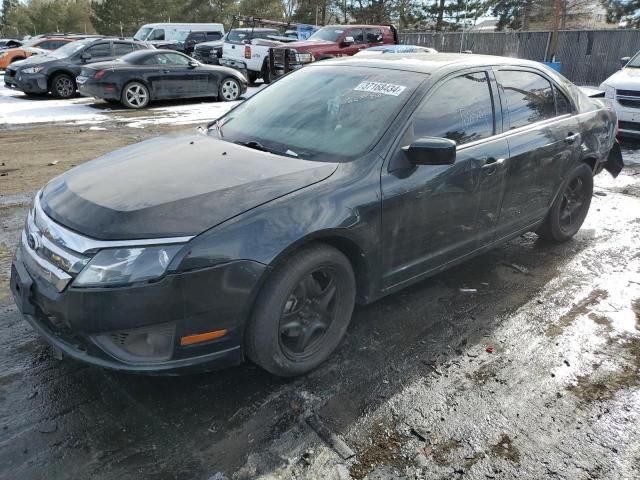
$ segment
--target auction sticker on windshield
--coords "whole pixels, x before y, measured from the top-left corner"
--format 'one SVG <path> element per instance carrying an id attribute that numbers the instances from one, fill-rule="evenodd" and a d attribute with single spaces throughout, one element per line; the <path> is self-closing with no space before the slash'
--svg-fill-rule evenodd
<path id="1" fill-rule="evenodd" d="M 355 91 L 369 92 L 395 96 L 399 96 L 406 88 L 405 86 L 376 82 L 367 81 L 363 81 L 354 88 Z"/>

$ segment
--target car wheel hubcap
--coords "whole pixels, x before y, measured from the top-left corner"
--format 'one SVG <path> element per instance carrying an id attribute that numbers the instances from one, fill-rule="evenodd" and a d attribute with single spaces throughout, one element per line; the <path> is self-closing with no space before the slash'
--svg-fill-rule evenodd
<path id="1" fill-rule="evenodd" d="M 61 78 L 57 80 L 56 85 L 56 89 L 59 94 L 66 97 L 71 95 L 74 89 L 72 81 L 68 78 L 64 77 L 66 78 Z"/>
<path id="2" fill-rule="evenodd" d="M 581 178 L 574 178 L 567 187 L 563 195 L 560 211 L 560 224 L 563 229 L 566 230 L 570 229 L 580 217 L 582 212 L 585 199 L 584 198 L 586 190 L 584 186 L 584 183 Z"/>
<path id="3" fill-rule="evenodd" d="M 234 100 L 238 97 L 239 93 L 239 88 L 238 84 L 234 81 L 230 80 L 226 80 L 222 86 L 222 93 L 223 97 L 227 100 Z"/>
<path id="4" fill-rule="evenodd" d="M 142 87 L 138 85 L 135 85 L 128 88 L 126 92 L 126 98 L 128 103 L 136 107 L 140 107 L 145 105 L 147 101 L 147 94 L 146 90 Z"/>
<path id="5" fill-rule="evenodd" d="M 328 268 L 319 268 L 303 277 L 286 301 L 279 323 L 280 344 L 285 354 L 292 359 L 298 359 L 311 355 L 317 351 L 322 344 L 335 317 L 337 288 L 333 272 Z"/>

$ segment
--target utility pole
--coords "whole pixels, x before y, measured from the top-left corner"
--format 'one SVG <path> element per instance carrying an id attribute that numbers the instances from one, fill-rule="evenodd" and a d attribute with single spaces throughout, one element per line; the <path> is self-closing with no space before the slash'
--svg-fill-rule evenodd
<path id="1" fill-rule="evenodd" d="M 560 16 L 562 5 L 562 0 L 555 0 L 554 5 L 554 13 L 552 33 L 549 52 L 550 58 L 544 60 L 554 62 L 557 51 L 558 39 L 558 35 L 560 23 Z"/>

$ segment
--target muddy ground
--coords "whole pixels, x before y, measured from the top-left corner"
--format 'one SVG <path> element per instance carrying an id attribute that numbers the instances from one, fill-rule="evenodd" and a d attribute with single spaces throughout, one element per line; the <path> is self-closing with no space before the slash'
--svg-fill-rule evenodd
<path id="1" fill-rule="evenodd" d="M 597 178 L 591 210 L 583 228 L 573 241 L 560 245 L 543 243 L 530 233 L 500 248 L 371 305 L 357 308 L 344 343 L 327 363 L 303 378 L 279 380 L 250 364 L 211 374 L 169 378 L 132 376 L 94 368 L 66 359 L 58 362 L 19 315 L 7 289 L 8 265 L 33 192 L 57 173 L 109 150 L 176 128 L 164 126 L 134 130 L 114 123 L 97 132 L 74 125 L 23 126 L 0 134 L 0 213 L 0 479 L 221 479 L 278 478 L 323 479 L 467 478 L 640 479 L 640 168 L 639 145 L 625 144 L 625 159 L 631 164 L 615 182 L 605 173 Z"/>

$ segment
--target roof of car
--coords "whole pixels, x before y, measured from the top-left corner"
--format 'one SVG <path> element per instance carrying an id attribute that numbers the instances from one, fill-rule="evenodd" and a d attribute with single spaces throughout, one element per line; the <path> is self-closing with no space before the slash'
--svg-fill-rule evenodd
<path id="1" fill-rule="evenodd" d="M 334 64 L 386 68 L 424 73 L 430 73 L 448 66 L 456 66 L 461 68 L 481 66 L 496 65 L 528 66 L 540 68 L 541 63 L 528 60 L 507 57 L 473 54 L 436 53 L 427 55 L 423 53 L 409 53 L 384 56 L 344 57 L 337 59 L 324 60 L 320 65 L 327 65 Z"/>
<path id="2" fill-rule="evenodd" d="M 275 28 L 257 27 L 240 27 L 238 28 L 234 28 L 231 30 L 246 31 L 279 31 Z"/>

